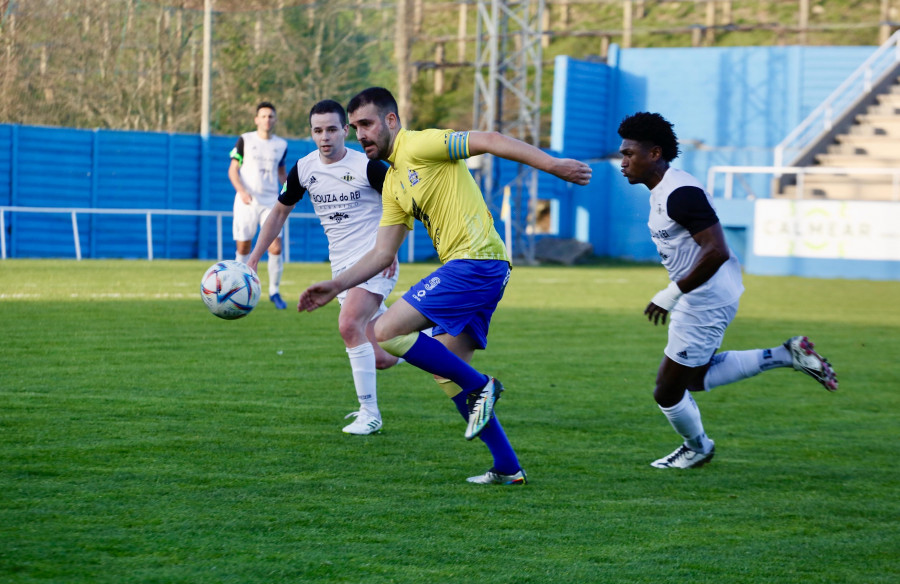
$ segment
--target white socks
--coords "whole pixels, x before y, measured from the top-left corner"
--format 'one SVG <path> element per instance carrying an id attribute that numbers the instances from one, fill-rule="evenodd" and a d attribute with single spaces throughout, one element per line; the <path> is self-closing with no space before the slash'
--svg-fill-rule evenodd
<path id="1" fill-rule="evenodd" d="M 269 295 L 271 296 L 278 293 L 283 270 L 283 254 L 275 255 L 269 252 L 267 265 L 268 269 L 269 289 Z"/>
<path id="2" fill-rule="evenodd" d="M 751 377 L 773 368 L 792 366 L 792 359 L 789 351 L 783 345 L 769 349 L 760 349 L 741 351 L 729 351 L 715 355 L 704 379 L 704 386 L 706 390 Z M 707 454 L 714 444 L 705 434 L 699 410 L 689 391 L 686 390 L 683 398 L 678 404 L 667 408 L 659 406 L 677 433 L 685 439 L 685 443 L 690 449 Z"/>
<path id="3" fill-rule="evenodd" d="M 354 383 L 361 412 L 366 412 L 380 419 L 381 417 L 377 402 L 376 379 L 376 360 L 373 346 L 369 342 L 356 347 L 346 349 L 350 361 Z"/>
<path id="4" fill-rule="evenodd" d="M 235 259 L 240 262 L 246 264 L 249 259 L 250 255 L 251 254 L 244 254 L 236 253 L 236 255 Z"/>
<path id="5" fill-rule="evenodd" d="M 699 410 L 689 391 L 685 390 L 684 398 L 677 404 L 667 408 L 660 406 L 660 409 L 667 418 L 676 432 L 685 439 L 685 444 L 693 450 L 705 454 L 712 449 L 713 443 L 705 434 Z"/>
<path id="6" fill-rule="evenodd" d="M 791 366 L 792 362 L 790 353 L 783 345 L 770 349 L 760 349 L 741 351 L 729 351 L 715 355 L 704 379 L 704 388 L 708 390 L 754 376 L 762 372 L 773 368 Z"/>

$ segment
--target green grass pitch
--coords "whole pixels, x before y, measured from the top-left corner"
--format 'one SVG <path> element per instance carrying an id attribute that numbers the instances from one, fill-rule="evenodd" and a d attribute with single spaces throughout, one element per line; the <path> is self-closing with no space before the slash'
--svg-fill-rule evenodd
<path id="1" fill-rule="evenodd" d="M 664 271 L 657 266 L 517 267 L 493 323 L 489 349 L 476 355 L 475 366 L 503 380 L 507 390 L 497 410 L 532 482 L 524 487 L 475 487 L 464 479 L 491 466 L 484 444 L 463 440 L 464 423 L 430 376 L 406 364 L 379 374 L 379 398 L 386 426 L 380 435 L 357 437 L 342 434 L 343 417 L 356 406 L 346 354 L 336 330 L 337 303 L 310 314 L 275 310 L 265 299 L 248 318 L 228 322 L 211 317 L 199 298 L 199 279 L 210 262 L 5 260 L 0 265 L 0 582 L 9 583 L 566 583 L 892 583 L 900 581 L 900 283 L 746 276 L 741 310 L 726 335 L 723 350 L 775 346 L 796 333 L 809 335 L 837 369 L 841 389 L 832 395 L 799 372 L 781 369 L 697 397 L 708 433 L 718 444 L 715 462 L 694 471 L 660 471 L 648 465 L 680 443 L 650 395 L 666 332 L 649 324 L 641 313 L 652 295 L 666 284 Z M 327 264 L 287 264 L 282 291 L 291 306 L 306 284 L 329 277 Z M 434 266 L 403 265 L 397 296 Z"/>

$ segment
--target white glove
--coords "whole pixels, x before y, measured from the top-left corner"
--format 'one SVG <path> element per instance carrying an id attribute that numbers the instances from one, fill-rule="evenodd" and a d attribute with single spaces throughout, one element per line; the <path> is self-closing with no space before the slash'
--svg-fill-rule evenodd
<path id="1" fill-rule="evenodd" d="M 651 302 L 657 306 L 670 312 L 675 306 L 683 293 L 678 286 L 676 282 L 672 281 L 666 288 L 660 291 L 652 298 Z"/>

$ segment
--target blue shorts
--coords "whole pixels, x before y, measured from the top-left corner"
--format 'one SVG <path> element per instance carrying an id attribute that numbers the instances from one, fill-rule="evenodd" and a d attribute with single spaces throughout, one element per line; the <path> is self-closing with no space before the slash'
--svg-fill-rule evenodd
<path id="1" fill-rule="evenodd" d="M 491 318 L 503 294 L 511 272 L 510 263 L 500 260 L 451 260 L 410 288 L 402 297 L 419 312 L 435 324 L 433 337 L 444 333 L 456 336 L 465 333 L 475 340 L 478 348 L 483 349 L 487 346 L 487 336 Z"/>

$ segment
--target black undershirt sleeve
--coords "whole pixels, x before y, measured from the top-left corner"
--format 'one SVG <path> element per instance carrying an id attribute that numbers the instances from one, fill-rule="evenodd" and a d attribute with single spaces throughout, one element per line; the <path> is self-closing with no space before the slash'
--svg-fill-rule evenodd
<path id="1" fill-rule="evenodd" d="M 686 228 L 690 234 L 695 235 L 720 221 L 702 189 L 695 187 L 680 187 L 671 193 L 667 202 L 667 215 Z"/>
<path id="2" fill-rule="evenodd" d="M 294 165 L 288 175 L 282 191 L 278 199 L 281 203 L 287 206 L 292 206 L 301 200 L 307 190 L 300 184 L 298 174 L 297 165 Z"/>
<path id="3" fill-rule="evenodd" d="M 388 167 L 384 161 L 378 160 L 369 160 L 367 167 L 367 178 L 369 183 L 378 193 L 382 193 L 384 181 Z"/>
<path id="4" fill-rule="evenodd" d="M 237 157 L 233 156 L 232 158 L 239 161 L 239 163 L 243 163 L 244 144 L 243 137 L 240 135 L 233 150 L 233 152 L 237 154 Z"/>

